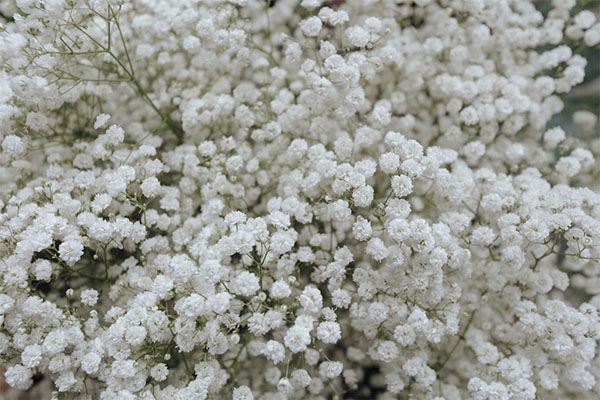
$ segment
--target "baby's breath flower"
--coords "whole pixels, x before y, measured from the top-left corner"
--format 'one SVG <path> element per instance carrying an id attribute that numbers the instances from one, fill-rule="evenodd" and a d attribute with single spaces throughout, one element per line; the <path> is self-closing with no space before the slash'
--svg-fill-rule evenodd
<path id="1" fill-rule="evenodd" d="M 590 8 L 574 1 L 535 2 L 530 0 L 411 1 L 317 0 L 136 1 L 22 0 L 0 4 L 0 354 L 9 396 L 116 399 L 301 398 L 462 398 L 485 399 L 596 398 L 598 373 L 596 347 L 600 334 L 600 204 L 598 167 L 597 113 L 582 104 L 591 81 L 587 57 L 600 42 L 600 25 Z"/>

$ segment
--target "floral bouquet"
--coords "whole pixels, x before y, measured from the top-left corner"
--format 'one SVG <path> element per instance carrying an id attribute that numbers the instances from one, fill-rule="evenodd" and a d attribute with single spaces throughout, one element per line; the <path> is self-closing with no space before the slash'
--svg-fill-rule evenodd
<path id="1" fill-rule="evenodd" d="M 196 400 L 374 399 L 477 400 L 600 399 L 600 180 L 597 82 L 600 34 L 595 1 L 459 0 L 5 0 L 0 2 L 0 354 L 7 399 Z"/>

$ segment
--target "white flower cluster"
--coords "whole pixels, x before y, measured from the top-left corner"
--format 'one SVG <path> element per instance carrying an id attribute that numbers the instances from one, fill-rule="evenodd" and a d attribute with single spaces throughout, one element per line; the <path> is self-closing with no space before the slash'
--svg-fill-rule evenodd
<path id="1" fill-rule="evenodd" d="M 579 110 L 573 119 L 588 135 L 573 136 L 551 121 L 563 108 L 562 97 L 583 81 L 586 61 L 579 51 L 600 44 L 600 26 L 594 14 L 570 0 L 556 0 L 543 13 L 527 0 L 135 0 L 3 0 L 0 35 L 0 353 L 5 379 L 15 393 L 44 386 L 43 398 L 194 400 L 231 398 L 235 400 L 329 399 L 333 398 L 525 400 L 600 397 L 600 194 L 599 141 L 594 113 Z"/>

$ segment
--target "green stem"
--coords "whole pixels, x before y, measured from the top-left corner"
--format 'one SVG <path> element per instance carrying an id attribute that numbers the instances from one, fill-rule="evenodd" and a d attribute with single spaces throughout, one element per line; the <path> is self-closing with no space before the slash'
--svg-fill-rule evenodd
<path id="1" fill-rule="evenodd" d="M 446 357 L 440 364 L 438 368 L 435 369 L 439 377 L 440 372 L 442 371 L 449 361 L 461 342 L 465 339 L 465 335 L 473 321 L 477 310 L 475 310 L 470 316 L 458 339 L 455 343 Z"/>

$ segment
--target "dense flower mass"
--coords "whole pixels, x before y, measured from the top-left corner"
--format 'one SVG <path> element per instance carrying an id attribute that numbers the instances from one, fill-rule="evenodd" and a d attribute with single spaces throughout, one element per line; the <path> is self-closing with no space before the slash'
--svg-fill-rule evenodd
<path id="1" fill-rule="evenodd" d="M 600 46 L 600 26 L 594 13 L 574 0 L 553 0 L 544 10 L 526 0 L 5 0 L 0 3 L 0 358 L 11 393 L 36 392 L 39 398 L 123 400 L 286 399 L 473 399 L 477 400 L 592 399 L 600 398 L 600 189 L 600 145 L 594 112 L 577 110 L 571 127 L 558 126 L 553 118 L 563 111 L 565 95 L 584 80 L 586 63 L 581 50 Z"/>

